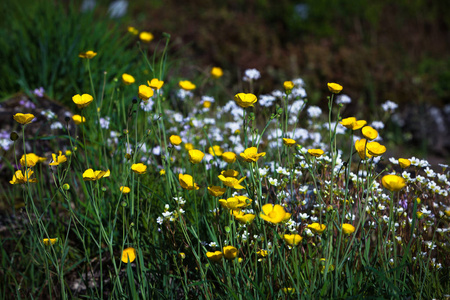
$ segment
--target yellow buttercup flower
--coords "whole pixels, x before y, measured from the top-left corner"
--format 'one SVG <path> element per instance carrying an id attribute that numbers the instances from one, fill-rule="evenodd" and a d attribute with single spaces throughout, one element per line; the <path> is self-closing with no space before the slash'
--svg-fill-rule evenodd
<path id="1" fill-rule="evenodd" d="M 44 157 L 40 157 L 37 155 L 33 153 L 29 153 L 21 156 L 20 163 L 24 168 L 26 164 L 28 168 L 29 167 L 34 167 L 37 163 L 45 161 L 47 159 Z"/>
<path id="2" fill-rule="evenodd" d="M 236 247 L 232 246 L 228 245 L 230 246 L 225 246 L 223 249 L 223 254 L 225 258 L 230 260 L 236 258 L 238 253 L 238 251 Z"/>
<path id="3" fill-rule="evenodd" d="M 285 81 L 283 84 L 283 86 L 286 92 L 289 93 L 291 92 L 294 87 L 294 83 L 291 81 Z"/>
<path id="4" fill-rule="evenodd" d="M 283 144 L 289 147 L 295 145 L 296 143 L 296 141 L 292 139 L 288 138 L 283 138 Z"/>
<path id="5" fill-rule="evenodd" d="M 362 139 L 355 142 L 355 148 L 359 155 L 361 159 L 371 158 L 372 156 L 368 151 L 366 147 L 366 139 Z"/>
<path id="6" fill-rule="evenodd" d="M 233 214 L 237 221 L 241 223 L 242 224 L 248 224 L 252 223 L 256 216 L 255 214 L 246 214 L 242 211 L 238 210 L 235 210 L 234 209 Z"/>
<path id="7" fill-rule="evenodd" d="M 210 108 L 212 103 L 210 102 L 212 101 L 207 101 L 206 99 L 203 103 L 203 107 L 207 109 L 209 109 Z"/>
<path id="8" fill-rule="evenodd" d="M 265 156 L 266 153 L 265 152 L 259 153 L 257 153 L 257 148 L 255 147 L 251 147 L 246 149 L 245 149 L 243 153 L 240 153 L 240 156 L 247 162 L 256 162 L 260 157 Z"/>
<path id="9" fill-rule="evenodd" d="M 307 227 L 313 231 L 314 232 L 318 234 L 322 234 L 326 228 L 326 225 L 317 223 L 313 223 L 307 226 Z"/>
<path id="10" fill-rule="evenodd" d="M 188 155 L 189 153 L 189 160 L 192 164 L 196 164 L 201 162 L 205 154 L 201 151 L 200 150 L 192 149 L 193 150 L 189 150 Z"/>
<path id="11" fill-rule="evenodd" d="M 129 187 L 125 186 L 120 186 L 119 190 L 123 193 L 121 194 L 126 194 L 130 193 L 131 189 Z"/>
<path id="12" fill-rule="evenodd" d="M 154 95 L 153 89 L 146 85 L 140 85 L 138 91 L 138 97 L 143 100 L 145 101 L 147 100 Z"/>
<path id="13" fill-rule="evenodd" d="M 142 31 L 139 35 L 140 40 L 143 42 L 148 43 L 152 41 L 154 37 L 152 33 L 148 32 Z"/>
<path id="14" fill-rule="evenodd" d="M 219 67 L 213 67 L 210 72 L 212 77 L 217 79 L 218 78 L 222 77 L 223 75 L 223 70 Z"/>
<path id="15" fill-rule="evenodd" d="M 235 189 L 244 189 L 244 186 L 240 185 L 240 183 L 247 177 L 244 177 L 238 180 L 238 179 L 231 177 L 226 177 L 222 175 L 219 175 L 218 177 L 223 183 L 225 185 L 229 187 L 231 187 Z"/>
<path id="16" fill-rule="evenodd" d="M 194 145 L 191 143 L 185 143 L 184 147 L 186 151 L 187 150 L 188 151 L 194 149 Z"/>
<path id="17" fill-rule="evenodd" d="M 122 75 L 122 80 L 125 85 L 130 85 L 134 83 L 135 82 L 135 78 L 131 75 L 125 73 L 123 74 Z"/>
<path id="18" fill-rule="evenodd" d="M 411 161 L 407 159 L 401 158 L 398 159 L 398 160 L 400 167 L 404 169 L 409 167 L 411 165 Z"/>
<path id="19" fill-rule="evenodd" d="M 330 92 L 335 93 L 333 94 L 337 94 L 341 92 L 343 88 L 342 86 L 336 83 L 328 83 L 327 85 Z"/>
<path id="20" fill-rule="evenodd" d="M 375 156 L 379 156 L 386 152 L 386 147 L 382 145 L 377 142 L 369 142 L 366 147 L 369 154 Z"/>
<path id="21" fill-rule="evenodd" d="M 286 243 L 292 246 L 296 246 L 297 245 L 301 242 L 303 238 L 298 234 L 285 234 L 283 237 Z"/>
<path id="22" fill-rule="evenodd" d="M 182 81 L 179 82 L 179 87 L 184 90 L 189 91 L 194 90 L 196 87 L 197 86 L 190 81 L 186 80 Z"/>
<path id="23" fill-rule="evenodd" d="M 222 158 L 225 162 L 230 163 L 234 163 L 236 160 L 236 154 L 232 152 L 225 152 L 222 154 Z"/>
<path id="24" fill-rule="evenodd" d="M 91 95 L 87 94 L 83 94 L 81 95 L 77 94 L 72 97 L 73 102 L 77 105 L 78 108 L 82 108 L 86 107 L 93 101 L 93 97 Z"/>
<path id="25" fill-rule="evenodd" d="M 313 156 L 318 157 L 322 156 L 324 153 L 324 151 L 320 149 L 310 149 L 309 148 L 308 153 Z"/>
<path id="26" fill-rule="evenodd" d="M 378 137 L 378 133 L 377 130 L 376 130 L 370 126 L 364 126 L 362 129 L 362 133 L 366 139 L 367 138 L 369 140 L 373 140 L 377 138 Z"/>
<path id="27" fill-rule="evenodd" d="M 161 169 L 159 172 L 160 176 L 164 176 L 166 173 L 165 169 Z"/>
<path id="28" fill-rule="evenodd" d="M 27 182 L 34 183 L 38 181 L 36 178 L 30 178 L 34 173 L 35 172 L 30 169 L 27 169 L 27 171 L 25 171 L 25 176 L 22 172 L 22 170 L 17 170 L 13 176 L 12 181 L 11 179 L 10 184 L 23 184 Z"/>
<path id="29" fill-rule="evenodd" d="M 399 191 L 405 187 L 406 185 L 406 180 L 402 177 L 396 175 L 390 174 L 382 177 L 382 185 L 387 189 L 393 192 L 395 192 Z"/>
<path id="30" fill-rule="evenodd" d="M 97 54 L 97 53 L 91 50 L 88 51 L 79 53 L 79 57 L 82 58 L 90 59 L 96 56 Z"/>
<path id="31" fill-rule="evenodd" d="M 198 185 L 194 182 L 194 180 L 192 176 L 187 174 L 179 174 L 179 182 L 182 188 L 189 190 L 197 190 L 199 189 Z"/>
<path id="32" fill-rule="evenodd" d="M 160 80 L 156 78 L 154 78 L 150 81 L 147 81 L 148 86 L 152 88 L 157 90 L 161 89 L 164 84 L 164 81 Z"/>
<path id="33" fill-rule="evenodd" d="M 347 223 L 343 223 L 345 224 L 342 224 L 342 230 L 344 233 L 345 234 L 350 234 L 354 232 L 355 231 L 355 227 L 352 225 Z"/>
<path id="34" fill-rule="evenodd" d="M 134 164 L 131 166 L 131 170 L 135 173 L 140 174 L 145 174 L 147 169 L 147 166 L 142 163 L 136 163 L 138 164 Z"/>
<path id="35" fill-rule="evenodd" d="M 250 93 L 239 93 L 234 96 L 235 103 L 236 102 L 240 107 L 244 108 L 249 107 L 253 107 L 253 104 L 257 102 L 257 98 L 254 94 Z"/>
<path id="36" fill-rule="evenodd" d="M 84 181 L 95 181 L 100 179 L 104 177 L 109 177 L 110 175 L 110 170 L 104 171 L 100 170 L 94 171 L 90 168 L 84 172 L 82 176 Z"/>
<path id="37" fill-rule="evenodd" d="M 261 258 L 267 257 L 269 253 L 268 251 L 263 249 L 264 250 L 261 250 L 257 251 L 258 258 L 259 257 L 263 257 Z"/>
<path id="38" fill-rule="evenodd" d="M 67 157 L 66 156 L 62 154 L 62 151 L 59 151 L 58 157 L 56 154 L 52 153 L 52 157 L 53 161 L 48 165 L 55 166 L 56 166 L 67 161 Z"/>
<path id="39" fill-rule="evenodd" d="M 234 196 L 236 197 L 231 197 L 225 200 L 226 199 L 220 199 L 219 202 L 223 207 L 232 210 L 236 210 L 241 209 L 250 205 L 252 201 L 252 200 L 245 196 Z"/>
<path id="40" fill-rule="evenodd" d="M 286 213 L 286 212 L 283 206 L 276 204 L 277 205 L 270 204 L 266 204 L 262 206 L 262 211 L 259 216 L 264 220 L 272 223 L 275 224 L 282 222 L 285 217 Z"/>
<path id="41" fill-rule="evenodd" d="M 126 263 L 130 263 L 134 261 L 136 257 L 136 251 L 134 248 L 130 247 L 123 250 L 121 258 L 122 262 Z"/>
<path id="42" fill-rule="evenodd" d="M 30 123 L 34 120 L 35 116 L 32 114 L 15 113 L 17 114 L 13 115 L 13 119 L 19 123 L 23 125 L 29 124 Z"/>
<path id="43" fill-rule="evenodd" d="M 208 188 L 208 192 L 211 196 L 218 197 L 222 196 L 225 193 L 226 189 L 219 186 L 211 186 L 209 187 Z"/>
<path id="44" fill-rule="evenodd" d="M 214 147 L 209 147 L 208 152 L 213 156 L 217 156 L 219 157 L 223 155 L 223 151 L 222 147 L 221 147 L 217 145 L 212 146 Z"/>
<path id="45" fill-rule="evenodd" d="M 176 145 L 177 146 L 181 144 L 182 142 L 182 140 L 180 136 L 176 135 L 172 135 L 169 137 L 169 141 L 170 141 L 172 145 Z"/>
<path id="46" fill-rule="evenodd" d="M 220 251 L 217 251 L 213 252 L 207 252 L 206 255 L 208 259 L 212 261 L 217 262 L 221 260 L 223 256 L 223 253 Z"/>
<path id="47" fill-rule="evenodd" d="M 358 120 L 353 123 L 352 130 L 357 130 L 361 128 L 367 124 L 367 121 L 365 120 Z"/>
<path id="48" fill-rule="evenodd" d="M 354 117 L 347 117 L 349 118 L 342 119 L 340 123 L 339 121 L 340 124 L 349 129 L 353 129 L 353 124 L 358 120 Z"/>
<path id="49" fill-rule="evenodd" d="M 58 238 L 44 238 L 43 240 L 43 244 L 47 246 L 52 245 L 54 245 L 58 240 Z"/>
<path id="50" fill-rule="evenodd" d="M 229 169 L 227 170 L 225 170 L 221 172 L 221 176 L 222 175 L 226 177 L 234 177 L 236 178 L 239 174 L 239 172 L 235 170 Z"/>
<path id="51" fill-rule="evenodd" d="M 137 35 L 139 32 L 139 30 L 132 26 L 128 26 L 128 28 L 127 28 L 129 33 L 134 34 L 132 35 Z"/>
<path id="52" fill-rule="evenodd" d="M 72 118 L 75 124 L 78 125 L 85 122 L 86 120 L 86 118 L 81 116 L 82 115 L 73 115 Z"/>

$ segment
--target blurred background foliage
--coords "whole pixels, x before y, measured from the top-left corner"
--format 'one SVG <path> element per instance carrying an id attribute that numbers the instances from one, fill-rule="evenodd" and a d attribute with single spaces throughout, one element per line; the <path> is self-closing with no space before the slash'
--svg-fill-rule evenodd
<path id="1" fill-rule="evenodd" d="M 18 2 L 7 0 L 0 4 L 5 16 L 0 21 L 1 26 L 0 55 L 3 63 L 0 67 L 0 97 L 4 98 L 19 91 L 27 92 L 43 85 L 49 97 L 69 103 L 73 94 L 89 90 L 86 70 L 77 55 L 81 51 L 92 49 L 102 54 L 91 60 L 95 83 L 99 88 L 105 78 L 107 90 L 115 85 L 112 79 L 127 71 L 134 75 L 138 82 L 144 82 L 149 76 L 141 55 L 136 49 L 137 38 L 127 33 L 127 26 L 154 33 L 155 40 L 142 48 L 152 54 L 165 32 L 172 35 L 168 74 L 195 80 L 208 73 L 211 66 L 221 66 L 225 71 L 224 86 L 232 86 L 228 91 L 230 97 L 242 89 L 241 75 L 246 68 L 255 68 L 261 71 L 262 77 L 257 86 L 257 93 L 267 93 L 280 88 L 283 81 L 301 77 L 306 81 L 310 103 L 321 105 L 327 91 L 326 82 L 338 82 L 344 86 L 344 93 L 352 97 L 353 103 L 346 111 L 346 115 L 371 116 L 376 120 L 380 104 L 390 99 L 400 105 L 401 118 L 412 123 L 401 130 L 390 128 L 391 137 L 395 138 L 398 144 L 409 143 L 419 147 L 425 156 L 435 142 L 427 140 L 428 132 L 419 128 L 425 126 L 432 127 L 437 125 L 425 123 L 424 112 L 432 106 L 442 109 L 450 102 L 450 23 L 446 1 L 417 0 L 344 1 L 308 0 L 299 1 L 287 0 L 236 0 L 226 1 L 204 0 L 181 1 L 177 0 L 148 0 L 118 1 L 126 4 L 127 13 L 119 18 L 111 18 L 108 10 L 113 1 L 107 0 L 87 1 L 36 1 L 26 0 Z M 88 2 L 96 4 L 93 10 L 82 12 L 82 6 Z M 441 155 L 448 156 L 448 145 L 438 151 Z M 103 70 L 108 72 L 104 79 Z"/>

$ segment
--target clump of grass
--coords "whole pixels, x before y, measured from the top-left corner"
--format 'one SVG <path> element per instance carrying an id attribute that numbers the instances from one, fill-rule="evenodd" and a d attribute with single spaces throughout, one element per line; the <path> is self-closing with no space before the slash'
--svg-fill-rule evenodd
<path id="1" fill-rule="evenodd" d="M 131 81 L 132 71 L 110 91 L 93 79 L 100 71 L 94 63 L 103 53 L 76 59 L 85 63 L 84 90 L 72 90 L 79 117 L 54 132 L 61 140 L 61 149 L 30 156 L 27 150 L 28 129 L 34 116 L 14 115 L 15 120 L 21 123 L 23 147 L 16 149 L 16 162 L 9 162 L 12 180 L 2 192 L 7 194 L 15 224 L 7 226 L 0 247 L 2 254 L 2 289 L 4 297 L 111 298 L 312 298 L 341 298 L 378 296 L 388 298 L 443 298 L 449 291 L 448 268 L 449 174 L 444 164 L 439 171 L 431 169 L 427 161 L 416 159 L 384 158 L 384 140 L 371 141 L 383 135 L 382 125 L 342 116 L 344 106 L 351 105 L 341 94 L 342 86 L 329 83 L 328 111 L 309 105 L 303 80 L 296 79 L 269 95 L 254 95 L 260 74 L 257 70 L 248 70 L 243 78 L 245 85 L 232 100 L 213 98 L 221 79 L 217 72 L 201 74 L 195 82 L 166 78 L 170 35 L 164 35 L 165 50 L 155 59 L 145 58 L 149 72 L 147 79 Z"/>

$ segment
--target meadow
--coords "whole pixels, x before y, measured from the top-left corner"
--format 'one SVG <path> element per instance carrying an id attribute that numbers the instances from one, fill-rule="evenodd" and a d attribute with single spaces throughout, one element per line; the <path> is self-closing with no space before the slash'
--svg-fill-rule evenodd
<path id="1" fill-rule="evenodd" d="M 176 73 L 168 52 L 171 42 L 169 33 L 156 38 L 149 32 L 127 26 L 122 37 L 134 46 L 120 50 L 85 48 L 79 53 L 70 53 L 78 77 L 71 87 L 48 91 L 58 100 L 58 90 L 71 95 L 60 101 L 73 108 L 61 114 L 36 105 L 49 94 L 38 86 L 29 87 L 28 99 L 13 109 L 11 132 L 3 132 L 2 146 L 11 156 L 4 155 L 2 162 L 10 177 L 0 185 L 7 212 L 1 232 L 1 299 L 68 299 L 192 299 L 361 299 L 445 299 L 450 297 L 449 263 L 450 175 L 448 164 L 430 165 L 427 160 L 414 157 L 388 157 L 384 134 L 385 123 L 398 107 L 388 100 L 378 107 L 380 119 L 359 119 L 346 113 L 352 102 L 344 86 L 334 82 L 323 82 L 325 110 L 308 102 L 309 89 L 300 77 L 287 80 L 271 93 L 259 94 L 261 75 L 255 68 L 243 71 L 239 90 L 230 90 L 223 81 L 225 71 L 219 66 L 199 71 L 192 79 Z M 99 68 L 96 61 L 115 62 L 115 56 L 129 53 L 140 60 L 139 69 L 115 64 L 112 72 Z"/>

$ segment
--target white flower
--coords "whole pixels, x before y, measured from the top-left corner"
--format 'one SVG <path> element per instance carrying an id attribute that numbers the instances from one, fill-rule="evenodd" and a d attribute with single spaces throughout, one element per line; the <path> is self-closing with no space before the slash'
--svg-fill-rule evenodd
<path id="1" fill-rule="evenodd" d="M 398 160 L 393 157 L 391 157 L 390 159 L 389 157 L 389 161 L 393 164 L 397 164 L 396 165 L 398 164 Z"/>
<path id="2" fill-rule="evenodd" d="M 373 121 L 371 125 L 374 129 L 380 130 L 384 128 L 384 126 L 385 126 L 383 122 L 379 121 Z"/>
<path id="3" fill-rule="evenodd" d="M 152 99 L 150 98 L 146 101 L 141 101 L 140 104 L 140 108 L 146 112 L 152 111 L 154 103 Z"/>
<path id="4" fill-rule="evenodd" d="M 309 117 L 314 118 L 315 118 L 321 115 L 322 113 L 322 109 L 321 111 L 320 107 L 314 106 L 310 106 L 307 110 L 307 112 L 309 116 Z"/>
<path id="5" fill-rule="evenodd" d="M 55 122 L 51 124 L 50 128 L 53 130 L 59 129 L 63 129 L 63 127 L 62 123 L 59 122 Z"/>
<path id="6" fill-rule="evenodd" d="M 431 169 L 427 166 L 425 170 L 424 171 L 427 175 L 429 177 L 435 177 L 436 175 L 436 173 Z"/>
<path id="7" fill-rule="evenodd" d="M 217 243 L 215 242 L 210 242 L 209 245 L 212 249 L 213 248 L 217 247 Z"/>
<path id="8" fill-rule="evenodd" d="M 110 118 L 108 117 L 104 117 L 106 118 L 100 118 L 100 127 L 103 129 L 108 129 L 110 124 Z"/>
<path id="9" fill-rule="evenodd" d="M 247 69 L 243 78 L 243 81 L 247 81 L 246 82 L 254 80 L 258 80 L 261 76 L 260 72 L 256 69 Z"/>
<path id="10" fill-rule="evenodd" d="M 340 94 L 342 95 L 337 96 L 336 100 L 336 104 L 347 104 L 351 103 L 351 99 L 348 95 L 344 94 Z"/>
<path id="11" fill-rule="evenodd" d="M 382 104 L 382 109 L 385 111 L 391 112 L 391 113 L 396 109 L 398 108 L 398 105 L 395 103 L 389 100 L 386 101 L 386 102 Z"/>
<path id="12" fill-rule="evenodd" d="M 274 186 L 278 186 L 279 184 L 277 179 L 275 178 L 269 177 L 269 183 Z"/>
<path id="13" fill-rule="evenodd" d="M 260 176 L 266 176 L 268 172 L 268 169 L 266 168 L 260 168 L 258 169 Z"/>

